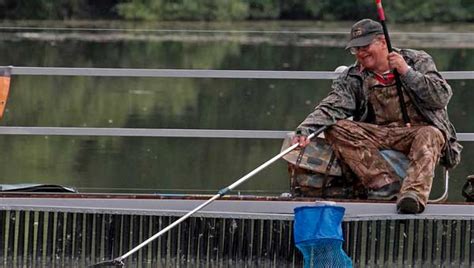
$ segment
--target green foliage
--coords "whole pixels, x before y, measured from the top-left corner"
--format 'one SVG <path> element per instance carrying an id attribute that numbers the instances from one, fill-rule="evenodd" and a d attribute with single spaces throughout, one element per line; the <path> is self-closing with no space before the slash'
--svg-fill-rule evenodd
<path id="1" fill-rule="evenodd" d="M 321 0 L 322 1 L 318 1 L 321 6 L 321 11 L 319 14 L 319 18 L 323 20 L 357 20 L 363 18 L 375 18 L 376 14 L 376 7 L 373 0 L 364 0 L 342 1 Z"/>
<path id="2" fill-rule="evenodd" d="M 447 22 L 473 19 L 472 18 L 472 13 L 469 13 L 467 7 L 473 7 L 472 0 L 470 4 L 461 0 L 444 1 L 442 0 L 420 1 L 402 0 L 396 1 L 387 1 L 386 7 L 391 13 L 391 17 L 393 17 L 395 21 L 410 22 L 428 22 L 432 21 Z"/>
<path id="3" fill-rule="evenodd" d="M 300 19 L 337 20 L 356 20 L 367 17 L 376 18 L 376 8 L 373 0 L 361 0 L 345 1 L 323 0 L 314 1 L 298 0 L 236 0 L 232 1 L 214 0 L 195 1 L 191 0 L 128 0 L 118 5 L 118 13 L 125 18 L 129 19 L 152 20 L 222 20 L 263 19 Z M 391 21 L 404 22 L 441 22 L 474 21 L 474 2 L 470 0 L 455 0 L 447 2 L 443 0 L 419 1 L 403 0 L 383 1 L 384 7 L 389 16 Z"/>
<path id="4" fill-rule="evenodd" d="M 16 18 L 23 18 L 38 19 L 57 18 L 62 12 L 65 5 L 55 6 L 54 3 L 46 0 L 31 1 L 25 0 L 19 0 L 15 2 L 11 1 L 2 1 L 2 5 L 8 7 L 3 9 L 2 10 L 2 14 L 10 16 Z"/>
<path id="5" fill-rule="evenodd" d="M 163 1 L 161 0 L 138 0 L 134 1 L 130 1 L 125 3 L 118 4 L 116 7 L 119 14 L 126 19 L 130 19 L 153 20 L 157 20 L 162 17 L 160 9 Z"/>
<path id="6" fill-rule="evenodd" d="M 13 0 L 0 0 L 0 18 L 5 19 L 39 20 L 57 20 L 80 19 L 101 19 L 116 18 L 117 16 L 114 8 L 118 0 L 102 0 L 98 1 L 80 0 Z"/>
<path id="7" fill-rule="evenodd" d="M 316 1 L 294 0 L 290 0 L 286 1 L 281 1 L 280 6 L 281 4 L 281 12 L 280 17 L 286 19 L 307 19 L 320 17 L 322 12 L 327 5 L 327 1 Z"/>
<path id="8" fill-rule="evenodd" d="M 217 21 L 252 20 L 269 19 L 273 20 L 284 19 L 298 20 L 307 19 L 312 19 L 328 21 L 339 20 L 356 20 L 367 17 L 376 18 L 376 8 L 374 0 L 359 0 L 345 1 L 323 0 L 314 1 L 300 0 L 163 0 L 103 0 L 99 1 L 81 0 L 0 0 L 0 19 L 46 19 L 50 20 L 59 19 L 96 19 L 121 18 L 129 20 L 161 21 L 166 20 Z M 470 22 L 474 21 L 474 0 L 436 0 L 424 1 L 398 0 L 396 1 L 382 1 L 390 21 L 403 22 L 455 22 L 459 21 Z"/>
<path id="9" fill-rule="evenodd" d="M 275 19 L 279 17 L 281 10 L 280 5 L 280 1 L 278 0 L 248 0 L 248 19 Z"/>
<path id="10" fill-rule="evenodd" d="M 248 10 L 248 5 L 240 1 L 224 0 L 205 0 L 201 1 L 187 0 L 133 0 L 128 2 L 117 4 L 117 10 L 120 15 L 127 19 L 152 20 L 194 20 L 213 21 L 218 20 L 241 20 L 246 18 Z"/>

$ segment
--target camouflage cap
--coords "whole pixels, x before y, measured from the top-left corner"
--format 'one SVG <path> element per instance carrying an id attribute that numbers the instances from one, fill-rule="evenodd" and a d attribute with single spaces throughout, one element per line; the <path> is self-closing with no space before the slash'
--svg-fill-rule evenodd
<path id="1" fill-rule="evenodd" d="M 357 22 L 352 26 L 350 35 L 350 39 L 347 45 L 346 44 L 346 49 L 353 47 L 359 47 L 369 45 L 375 37 L 375 36 L 379 34 L 383 34 L 382 26 L 380 23 L 370 19 L 364 19 Z"/>

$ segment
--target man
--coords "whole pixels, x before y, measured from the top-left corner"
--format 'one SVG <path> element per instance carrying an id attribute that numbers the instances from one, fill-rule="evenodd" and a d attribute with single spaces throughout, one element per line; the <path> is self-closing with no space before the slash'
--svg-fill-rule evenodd
<path id="1" fill-rule="evenodd" d="M 349 42 L 346 47 L 356 57 L 356 63 L 345 70 L 332 84 L 332 91 L 298 127 L 293 142 L 303 147 L 310 143 L 306 136 L 323 126 L 330 126 L 325 130 L 325 135 L 338 158 L 349 166 L 368 190 L 368 197 L 374 199 L 390 199 L 397 196 L 397 212 L 413 214 L 423 212 L 431 190 L 435 167 L 441 157 L 442 164 L 450 169 L 459 163 L 462 146 L 457 141 L 455 130 L 449 121 L 446 108 L 452 94 L 451 88 L 438 72 L 431 56 L 424 52 L 408 49 L 396 49 L 389 54 L 381 23 L 368 19 L 364 19 L 352 25 Z M 408 156 L 409 164 L 406 176 L 401 183 L 394 171 L 379 153 L 379 149 L 390 149 L 399 151 Z M 394 76 L 394 69 L 399 73 L 403 91 L 403 98 L 410 123 L 406 124 L 403 119 Z M 353 122 L 346 119 L 353 116 Z"/>

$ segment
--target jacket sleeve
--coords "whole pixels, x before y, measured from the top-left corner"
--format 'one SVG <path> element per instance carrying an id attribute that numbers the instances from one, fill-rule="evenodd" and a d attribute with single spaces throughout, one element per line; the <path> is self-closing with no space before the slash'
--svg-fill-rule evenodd
<path id="1" fill-rule="evenodd" d="M 437 70 L 435 64 L 430 55 L 425 52 L 421 51 L 410 60 L 413 60 L 412 67 L 405 75 L 400 76 L 404 88 L 411 91 L 418 99 L 421 106 L 428 109 L 442 109 L 446 107 L 452 95 L 452 91 L 450 86 Z"/>
<path id="2" fill-rule="evenodd" d="M 356 101 L 354 92 L 349 85 L 344 76 L 341 76 L 335 80 L 332 85 L 332 90 L 327 97 L 324 98 L 297 128 L 297 134 L 308 135 L 320 127 L 335 124 L 337 120 L 344 119 L 353 115 L 356 108 Z"/>

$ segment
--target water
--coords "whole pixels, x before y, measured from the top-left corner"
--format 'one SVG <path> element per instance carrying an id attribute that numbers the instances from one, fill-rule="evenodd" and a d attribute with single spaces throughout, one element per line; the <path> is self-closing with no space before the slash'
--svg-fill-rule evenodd
<path id="1" fill-rule="evenodd" d="M 245 79 L 134 78 L 20 76 L 12 79 L 11 93 L 6 113 L 0 124 L 6 126 L 171 128 L 293 130 L 329 91 L 330 81 Z M 0 141 L 0 154 L 1 183 L 53 183 L 76 187 L 81 191 L 138 192 L 152 193 L 159 192 L 214 192 L 230 184 L 279 152 L 280 140 L 180 138 L 18 136 L 1 136 Z M 333 34 L 326 35 L 254 33 L 229 34 L 169 33 L 159 35 L 130 33 L 110 36 L 102 32 L 65 34 L 42 32 L 16 34 L 5 30 L 0 46 L 0 65 L 55 67 L 155 68 L 327 71 L 353 62 L 352 56 L 343 50 L 344 36 Z M 424 38 L 416 39 L 414 48 L 422 48 L 432 54 L 440 71 L 459 71 L 474 70 L 474 48 L 444 47 Z M 469 101 L 474 99 L 473 81 L 450 81 L 455 93 L 449 106 L 450 116 L 459 132 L 474 132 L 473 107 Z M 289 185 L 285 162 L 279 161 L 239 187 L 241 193 L 264 193 L 277 194 L 288 191 Z M 473 143 L 464 142 L 463 162 L 451 173 L 450 200 L 461 200 L 460 192 L 466 176 L 472 173 Z M 393 42 L 408 45 L 407 39 L 395 34 Z M 433 195 L 437 194 L 442 183 L 435 180 Z"/>

